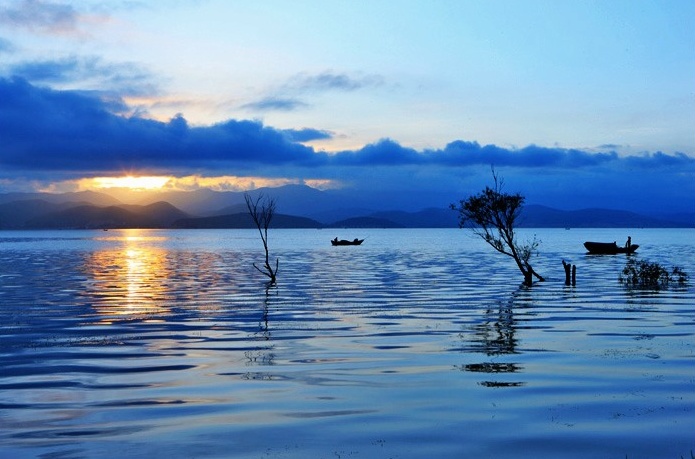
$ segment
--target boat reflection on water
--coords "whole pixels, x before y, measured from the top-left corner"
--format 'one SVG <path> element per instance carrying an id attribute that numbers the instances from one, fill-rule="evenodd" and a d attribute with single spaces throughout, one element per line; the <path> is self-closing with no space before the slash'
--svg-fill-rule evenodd
<path id="1" fill-rule="evenodd" d="M 168 283 L 171 273 L 171 269 L 166 250 L 152 246 L 151 241 L 139 230 L 125 230 L 119 240 L 123 242 L 123 246 L 93 252 L 87 260 L 85 268 L 90 279 L 87 283 L 85 295 L 92 297 L 93 306 L 106 323 L 117 320 L 126 319 L 155 317 L 167 313 Z"/>

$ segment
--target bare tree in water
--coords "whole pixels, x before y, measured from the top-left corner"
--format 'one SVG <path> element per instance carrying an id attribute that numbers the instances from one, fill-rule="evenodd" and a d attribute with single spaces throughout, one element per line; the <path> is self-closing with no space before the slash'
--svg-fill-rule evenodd
<path id="1" fill-rule="evenodd" d="M 466 227 L 470 228 L 497 251 L 513 258 L 524 277 L 524 284 L 531 286 L 533 275 L 543 282 L 544 278 L 534 271 L 529 261 L 532 255 L 536 252 L 539 242 L 535 239 L 525 244 L 518 244 L 514 229 L 525 199 L 523 195 L 503 193 L 503 181 L 492 168 L 494 188 L 487 187 L 481 192 L 460 201 L 458 205 L 451 203 L 451 209 L 459 211 L 459 227 Z"/>
<path id="2" fill-rule="evenodd" d="M 274 269 L 270 263 L 268 243 L 268 229 L 270 225 L 276 209 L 276 202 L 274 198 L 266 197 L 261 193 L 254 199 L 247 193 L 244 195 L 248 211 L 259 232 L 265 251 L 265 261 L 262 269 L 253 263 L 254 268 L 269 278 L 269 285 L 275 284 L 279 261 L 277 258 Z"/>

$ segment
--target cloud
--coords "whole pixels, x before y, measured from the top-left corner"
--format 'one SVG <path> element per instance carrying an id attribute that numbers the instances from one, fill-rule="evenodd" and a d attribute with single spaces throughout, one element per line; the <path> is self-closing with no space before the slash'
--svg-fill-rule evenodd
<path id="1" fill-rule="evenodd" d="M 682 153 L 676 153 L 672 155 L 669 155 L 662 152 L 656 152 L 654 153 L 646 153 L 640 156 L 631 156 L 626 158 L 625 161 L 628 166 L 637 168 L 646 169 L 657 167 L 684 167 L 687 171 L 688 166 L 692 166 L 694 159 Z"/>
<path id="2" fill-rule="evenodd" d="M 422 164 L 428 161 L 431 156 L 426 153 L 422 154 L 413 149 L 407 148 L 390 139 L 383 139 L 375 143 L 367 145 L 359 150 L 340 152 L 336 154 L 332 157 L 332 161 L 337 165 L 365 166 L 370 165 L 405 165 Z"/>
<path id="3" fill-rule="evenodd" d="M 444 149 L 420 151 L 405 147 L 390 139 L 384 139 L 355 151 L 339 152 L 332 157 L 335 164 L 344 165 L 387 164 L 410 165 L 435 165 L 451 167 L 461 167 L 477 165 L 487 165 L 517 167 L 529 169 L 554 167 L 569 169 L 600 165 L 619 160 L 616 153 L 591 153 L 575 149 L 548 148 L 531 145 L 521 149 L 508 149 L 493 145 L 481 146 L 479 143 L 459 140 L 449 143 Z M 670 160 L 679 156 L 669 156 Z"/>
<path id="4" fill-rule="evenodd" d="M 613 155 L 605 154 L 592 154 L 578 150 L 540 147 L 535 145 L 531 145 L 521 149 L 508 149 L 493 145 L 482 146 L 475 142 L 456 141 L 447 145 L 441 153 L 440 161 L 455 166 L 462 166 L 476 164 L 491 164 L 497 166 L 506 166 L 535 168 L 540 167 L 580 167 L 586 165 L 593 165 L 599 162 L 612 159 Z"/>
<path id="5" fill-rule="evenodd" d="M 71 32 L 75 30 L 78 22 L 79 13 L 69 4 L 63 3 L 50 2 L 39 0 L 21 0 L 23 1 L 10 2 L 4 7 L 0 7 L 0 24 L 4 24 L 15 27 L 52 34 Z"/>
<path id="6" fill-rule="evenodd" d="M 132 111 L 122 99 L 99 92 L 57 90 L 35 85 L 22 78 L 0 78 L 0 186 L 15 177 L 31 180 L 55 181 L 129 173 L 163 174 L 177 176 L 218 176 L 281 178 L 307 183 L 319 180 L 361 189 L 368 196 L 400 196 L 412 205 L 424 203 L 434 195 L 456 197 L 477 190 L 489 181 L 491 164 L 503 175 L 511 191 L 519 191 L 528 196 L 528 201 L 574 208 L 587 205 L 625 207 L 626 201 L 637 210 L 641 207 L 664 208 L 668 206 L 692 207 L 695 193 L 695 158 L 681 153 L 670 154 L 659 152 L 623 157 L 614 152 L 593 153 L 577 149 L 550 148 L 532 145 L 517 150 L 458 139 L 440 149 L 418 150 L 404 146 L 391 139 L 384 139 L 359 149 L 330 153 L 315 150 L 301 143 L 330 137 L 332 133 L 312 128 L 278 130 L 259 121 L 231 120 L 207 126 L 191 126 L 181 114 L 165 122 L 124 114 Z"/>
<path id="7" fill-rule="evenodd" d="M 20 63 L 10 66 L 7 71 L 11 75 L 23 78 L 33 83 L 63 84 L 68 83 L 74 84 L 81 83 L 83 87 L 91 85 L 102 91 L 111 91 L 121 95 L 134 96 L 153 95 L 159 92 L 155 79 L 149 72 L 138 65 L 131 63 L 105 63 L 100 57 L 92 56 L 70 56 L 62 58 L 47 60 L 38 60 Z"/>
<path id="8" fill-rule="evenodd" d="M 442 149 L 417 151 L 390 139 L 384 139 L 356 150 L 325 154 L 299 144 L 306 141 L 331 138 L 331 132 L 312 128 L 277 130 L 258 121 L 231 120 L 207 126 L 190 127 L 181 114 L 165 122 L 135 116 L 127 117 L 117 115 L 130 110 L 123 100 L 112 96 L 107 98 L 103 93 L 51 89 L 34 85 L 23 78 L 0 78 L 0 96 L 4 102 L 0 108 L 0 130 L 4 143 L 2 160 L 6 166 L 15 162 L 28 166 L 29 161 L 19 159 L 24 152 L 46 150 L 69 152 L 90 151 L 95 147 L 108 154 L 94 161 L 108 162 L 109 155 L 144 164 L 150 161 L 152 166 L 180 161 L 199 165 L 207 161 L 251 161 L 257 163 L 300 163 L 305 165 L 359 166 L 370 165 L 402 165 L 461 167 L 476 165 L 490 165 L 531 169 L 542 168 L 577 169 L 621 163 L 626 167 L 692 167 L 695 159 L 683 154 L 668 154 L 660 152 L 622 158 L 615 153 L 592 153 L 576 149 L 550 148 L 532 145 L 519 149 L 509 149 L 494 145 L 481 145 L 476 142 L 458 140 L 450 143 Z M 72 60 L 65 66 L 72 68 Z"/>
<path id="9" fill-rule="evenodd" d="M 308 142 L 316 140 L 324 140 L 333 138 L 333 134 L 329 131 L 310 128 L 305 128 L 301 129 L 286 129 L 281 131 L 287 136 L 290 141 L 295 142 Z"/>
<path id="10" fill-rule="evenodd" d="M 623 146 L 622 145 L 614 144 L 603 144 L 601 145 L 600 145 L 596 148 L 603 150 L 617 150 L 623 148 Z"/>
<path id="11" fill-rule="evenodd" d="M 259 100 L 242 105 L 241 108 L 257 111 L 292 111 L 309 106 L 307 104 L 297 99 L 270 96 Z"/>
<path id="12" fill-rule="evenodd" d="M 74 79 L 75 75 L 81 67 L 85 67 L 85 65 L 81 65 L 77 58 L 73 57 L 60 60 L 26 62 L 15 65 L 9 68 L 10 73 L 34 82 L 62 82 Z"/>
<path id="13" fill-rule="evenodd" d="M 254 111 L 292 111 L 305 108 L 311 105 L 302 99 L 324 92 L 350 92 L 370 88 L 378 87 L 384 84 L 383 78 L 378 75 L 351 75 L 344 73 L 338 73 L 327 71 L 317 74 L 301 73 L 293 76 L 277 88 L 273 88 L 266 91 L 264 96 L 257 100 L 244 104 L 241 108 Z"/>
<path id="14" fill-rule="evenodd" d="M 10 41 L 1 37 L 0 38 L 0 53 L 11 53 L 15 51 L 15 47 L 13 43 Z"/>
<path id="15" fill-rule="evenodd" d="M 380 86 L 384 84 L 384 78 L 378 75 L 356 75 L 352 76 L 345 73 L 338 73 L 327 71 L 322 73 L 314 75 L 303 73 L 294 76 L 284 85 L 284 89 L 288 91 L 309 92 L 340 91 L 353 91 L 361 89 Z"/>
<path id="16" fill-rule="evenodd" d="M 88 94 L 76 91 L 60 91 L 34 86 L 24 79 L 0 79 L 0 97 L 4 102 L 0 107 L 0 137 L 3 141 L 3 147 L 0 151 L 0 167 L 4 170 L 37 170 L 71 171 L 80 173 L 144 168 L 165 170 L 245 166 L 249 164 L 305 164 L 316 160 L 313 150 L 291 141 L 280 131 L 263 126 L 260 122 L 231 120 L 207 127 L 190 127 L 182 116 L 173 117 L 168 123 L 136 117 L 127 118 L 113 113 L 113 108 L 125 110 L 122 101 L 101 99 L 98 94 Z"/>

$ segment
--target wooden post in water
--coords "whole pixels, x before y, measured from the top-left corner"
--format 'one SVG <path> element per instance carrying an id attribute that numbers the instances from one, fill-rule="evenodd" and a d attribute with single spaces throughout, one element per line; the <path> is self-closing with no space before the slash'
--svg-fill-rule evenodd
<path id="1" fill-rule="evenodd" d="M 568 262 L 567 264 L 563 258 L 562 262 L 565 272 L 565 285 L 570 285 L 570 272 L 571 266 Z"/>
<path id="2" fill-rule="evenodd" d="M 563 259 L 562 261 L 565 272 L 565 285 L 570 286 L 568 285 L 576 286 L 576 265 L 572 265 L 568 263 Z"/>

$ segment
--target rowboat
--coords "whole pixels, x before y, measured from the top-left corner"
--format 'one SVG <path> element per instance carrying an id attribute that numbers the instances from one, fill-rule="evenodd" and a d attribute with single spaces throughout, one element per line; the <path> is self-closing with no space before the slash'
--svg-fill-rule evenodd
<path id="1" fill-rule="evenodd" d="M 333 246 L 342 246 L 355 245 L 359 245 L 365 240 L 363 239 L 359 239 L 355 238 L 354 240 L 339 240 L 336 238 L 330 241 Z"/>
<path id="2" fill-rule="evenodd" d="M 635 244 L 631 244 L 626 246 L 618 246 L 615 241 L 610 243 L 600 242 L 594 242 L 588 241 L 583 244 L 590 254 L 629 254 L 633 253 L 638 249 L 639 245 Z"/>

